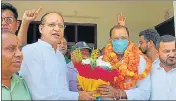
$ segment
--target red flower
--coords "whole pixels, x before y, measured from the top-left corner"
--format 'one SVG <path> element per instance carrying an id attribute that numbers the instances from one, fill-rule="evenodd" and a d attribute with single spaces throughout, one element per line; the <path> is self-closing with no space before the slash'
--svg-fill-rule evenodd
<path id="1" fill-rule="evenodd" d="M 114 81 L 114 77 L 118 76 L 119 73 L 117 69 L 116 71 L 115 69 L 111 71 L 109 71 L 103 68 L 99 67 L 92 68 L 91 65 L 88 64 L 84 65 L 80 64 L 82 63 L 74 63 L 74 65 L 77 69 L 79 73 L 79 75 L 80 75 L 87 78 L 99 80 L 98 79 L 104 80 L 102 81 L 112 82 Z"/>

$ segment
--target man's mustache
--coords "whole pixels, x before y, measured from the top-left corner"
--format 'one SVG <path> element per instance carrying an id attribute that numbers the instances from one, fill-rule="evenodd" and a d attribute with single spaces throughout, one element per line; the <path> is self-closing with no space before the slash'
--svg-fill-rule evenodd
<path id="1" fill-rule="evenodd" d="M 167 58 L 169 59 L 176 59 L 176 56 L 171 56 L 169 57 Z"/>

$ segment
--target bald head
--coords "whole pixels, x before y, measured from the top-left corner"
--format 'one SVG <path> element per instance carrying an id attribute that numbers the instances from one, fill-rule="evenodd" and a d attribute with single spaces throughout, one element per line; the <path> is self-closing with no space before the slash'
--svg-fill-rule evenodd
<path id="1" fill-rule="evenodd" d="M 18 37 L 14 33 L 7 30 L 4 30 L 2 31 L 2 43 L 3 43 L 4 41 L 8 41 L 8 40 L 15 40 L 19 42 L 19 40 Z M 4 45 L 2 44 L 2 45 Z"/>
<path id="2" fill-rule="evenodd" d="M 47 12 L 49 13 L 45 13 L 41 18 L 41 22 L 42 24 L 45 23 L 46 19 L 47 16 L 51 14 L 58 14 L 62 19 L 64 24 L 64 20 L 63 17 L 60 13 L 56 12 Z"/>

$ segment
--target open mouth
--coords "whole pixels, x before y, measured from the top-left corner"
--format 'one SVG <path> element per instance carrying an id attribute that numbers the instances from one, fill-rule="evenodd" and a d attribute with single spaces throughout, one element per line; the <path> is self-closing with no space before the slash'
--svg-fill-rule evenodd
<path id="1" fill-rule="evenodd" d="M 58 39 L 60 35 L 58 34 L 53 34 L 51 35 Z"/>

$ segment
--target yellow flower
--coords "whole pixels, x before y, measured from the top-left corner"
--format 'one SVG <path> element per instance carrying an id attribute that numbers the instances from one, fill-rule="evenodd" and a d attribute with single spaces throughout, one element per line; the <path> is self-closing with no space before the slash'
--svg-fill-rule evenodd
<path id="1" fill-rule="evenodd" d="M 114 81 L 117 81 L 118 77 L 114 77 Z"/>
<path id="2" fill-rule="evenodd" d="M 134 76 L 134 72 L 130 72 L 129 75 L 130 76 Z"/>
<path id="3" fill-rule="evenodd" d="M 114 53 L 110 53 L 111 58 L 112 57 L 116 56 L 116 54 Z"/>
<path id="4" fill-rule="evenodd" d="M 147 76 L 146 72 L 143 72 L 142 74 L 145 78 Z"/>
<path id="5" fill-rule="evenodd" d="M 127 66 L 125 65 L 123 65 L 119 67 L 119 70 L 122 70 L 127 69 Z"/>

